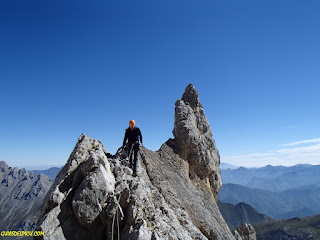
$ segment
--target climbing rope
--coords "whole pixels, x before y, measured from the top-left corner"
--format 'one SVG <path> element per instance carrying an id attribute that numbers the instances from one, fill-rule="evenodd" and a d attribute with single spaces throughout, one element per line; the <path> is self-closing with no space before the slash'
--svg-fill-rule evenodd
<path id="1" fill-rule="evenodd" d="M 119 203 L 121 196 L 121 194 L 120 194 L 118 199 L 118 201 L 114 195 L 114 202 L 115 202 L 117 206 L 116 211 L 113 216 L 112 227 L 112 232 L 111 239 L 114 240 L 114 228 L 115 218 L 117 218 L 117 232 L 118 240 L 120 240 L 120 235 L 119 218 L 119 211 L 118 213 L 119 209 L 121 214 L 121 219 L 122 221 L 124 216 L 120 203 Z"/>

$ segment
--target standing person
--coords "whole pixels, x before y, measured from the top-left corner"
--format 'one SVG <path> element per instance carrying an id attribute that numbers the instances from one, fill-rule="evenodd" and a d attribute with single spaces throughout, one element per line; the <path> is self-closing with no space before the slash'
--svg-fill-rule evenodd
<path id="1" fill-rule="evenodd" d="M 134 120 L 130 120 L 129 123 L 129 128 L 126 129 L 122 147 L 124 149 L 126 142 L 128 139 L 129 150 L 128 150 L 130 166 L 133 170 L 133 175 L 136 176 L 137 164 L 137 160 L 139 149 L 139 140 L 140 142 L 143 147 L 142 136 L 141 132 L 139 128 L 135 126 L 135 122 Z M 132 155 L 134 156 L 133 161 L 132 159 Z"/>

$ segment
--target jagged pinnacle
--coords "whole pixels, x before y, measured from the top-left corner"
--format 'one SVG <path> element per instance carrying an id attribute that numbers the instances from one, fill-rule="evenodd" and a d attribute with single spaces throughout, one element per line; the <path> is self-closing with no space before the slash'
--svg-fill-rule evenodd
<path id="1" fill-rule="evenodd" d="M 185 103 L 189 103 L 192 108 L 193 108 L 199 104 L 199 94 L 197 90 L 195 88 L 191 82 L 186 88 L 184 93 L 182 99 Z"/>

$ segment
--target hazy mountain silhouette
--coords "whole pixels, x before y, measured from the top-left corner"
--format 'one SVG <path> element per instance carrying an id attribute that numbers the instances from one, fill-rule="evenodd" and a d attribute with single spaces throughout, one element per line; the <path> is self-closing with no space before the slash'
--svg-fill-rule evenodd
<path id="1" fill-rule="evenodd" d="M 251 188 L 267 190 L 276 192 L 295 188 L 301 188 L 307 186 L 310 188 L 320 187 L 320 165 L 299 164 L 291 167 L 277 166 L 273 166 L 269 165 L 261 168 L 247 168 L 241 167 L 237 169 L 222 169 L 221 173 L 224 184 L 232 183 L 245 186 Z"/>
<path id="2" fill-rule="evenodd" d="M 219 193 L 218 199 L 223 202 L 234 204 L 238 204 L 240 202 L 244 202 L 251 205 L 260 212 L 267 215 L 277 219 L 286 218 L 291 218 L 294 214 L 298 214 L 294 217 L 302 217 L 314 215 L 320 213 L 320 188 L 310 189 L 292 189 L 279 192 L 273 192 L 266 190 L 257 189 L 253 189 L 239 185 L 235 184 L 223 184 L 223 185 Z"/>

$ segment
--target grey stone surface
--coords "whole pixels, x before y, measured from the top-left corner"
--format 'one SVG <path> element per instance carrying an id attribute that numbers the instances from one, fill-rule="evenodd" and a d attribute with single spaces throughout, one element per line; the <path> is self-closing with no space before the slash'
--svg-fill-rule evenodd
<path id="1" fill-rule="evenodd" d="M 243 224 L 239 226 L 238 226 L 236 230 L 235 231 L 235 235 L 237 240 L 256 240 L 256 232 L 254 228 L 251 224 Z"/>
<path id="2" fill-rule="evenodd" d="M 46 197 L 46 201 L 42 211 L 41 223 L 38 228 L 45 232 L 45 239 L 74 239 L 75 236 L 78 239 L 88 239 L 89 236 L 93 239 L 101 239 L 101 234 L 100 228 L 104 228 L 103 224 L 99 221 L 99 217 L 103 210 L 108 199 L 113 196 L 115 188 L 115 178 L 111 171 L 110 164 L 106 156 L 106 151 L 103 145 L 99 141 L 91 139 L 84 134 L 79 137 L 78 143 L 75 148 L 66 164 L 59 173 Z"/>
<path id="3" fill-rule="evenodd" d="M 182 98 L 175 102 L 175 120 L 173 134 L 175 139 L 171 143 L 171 145 L 175 151 L 184 159 L 188 160 L 189 164 L 189 173 L 191 178 L 199 178 L 209 183 L 214 194 L 216 197 L 222 185 L 222 181 L 219 167 L 220 163 L 220 156 L 215 144 L 212 134 L 211 128 L 207 118 L 206 117 L 202 105 L 199 100 L 199 94 L 192 84 L 189 84 L 184 93 Z"/>

